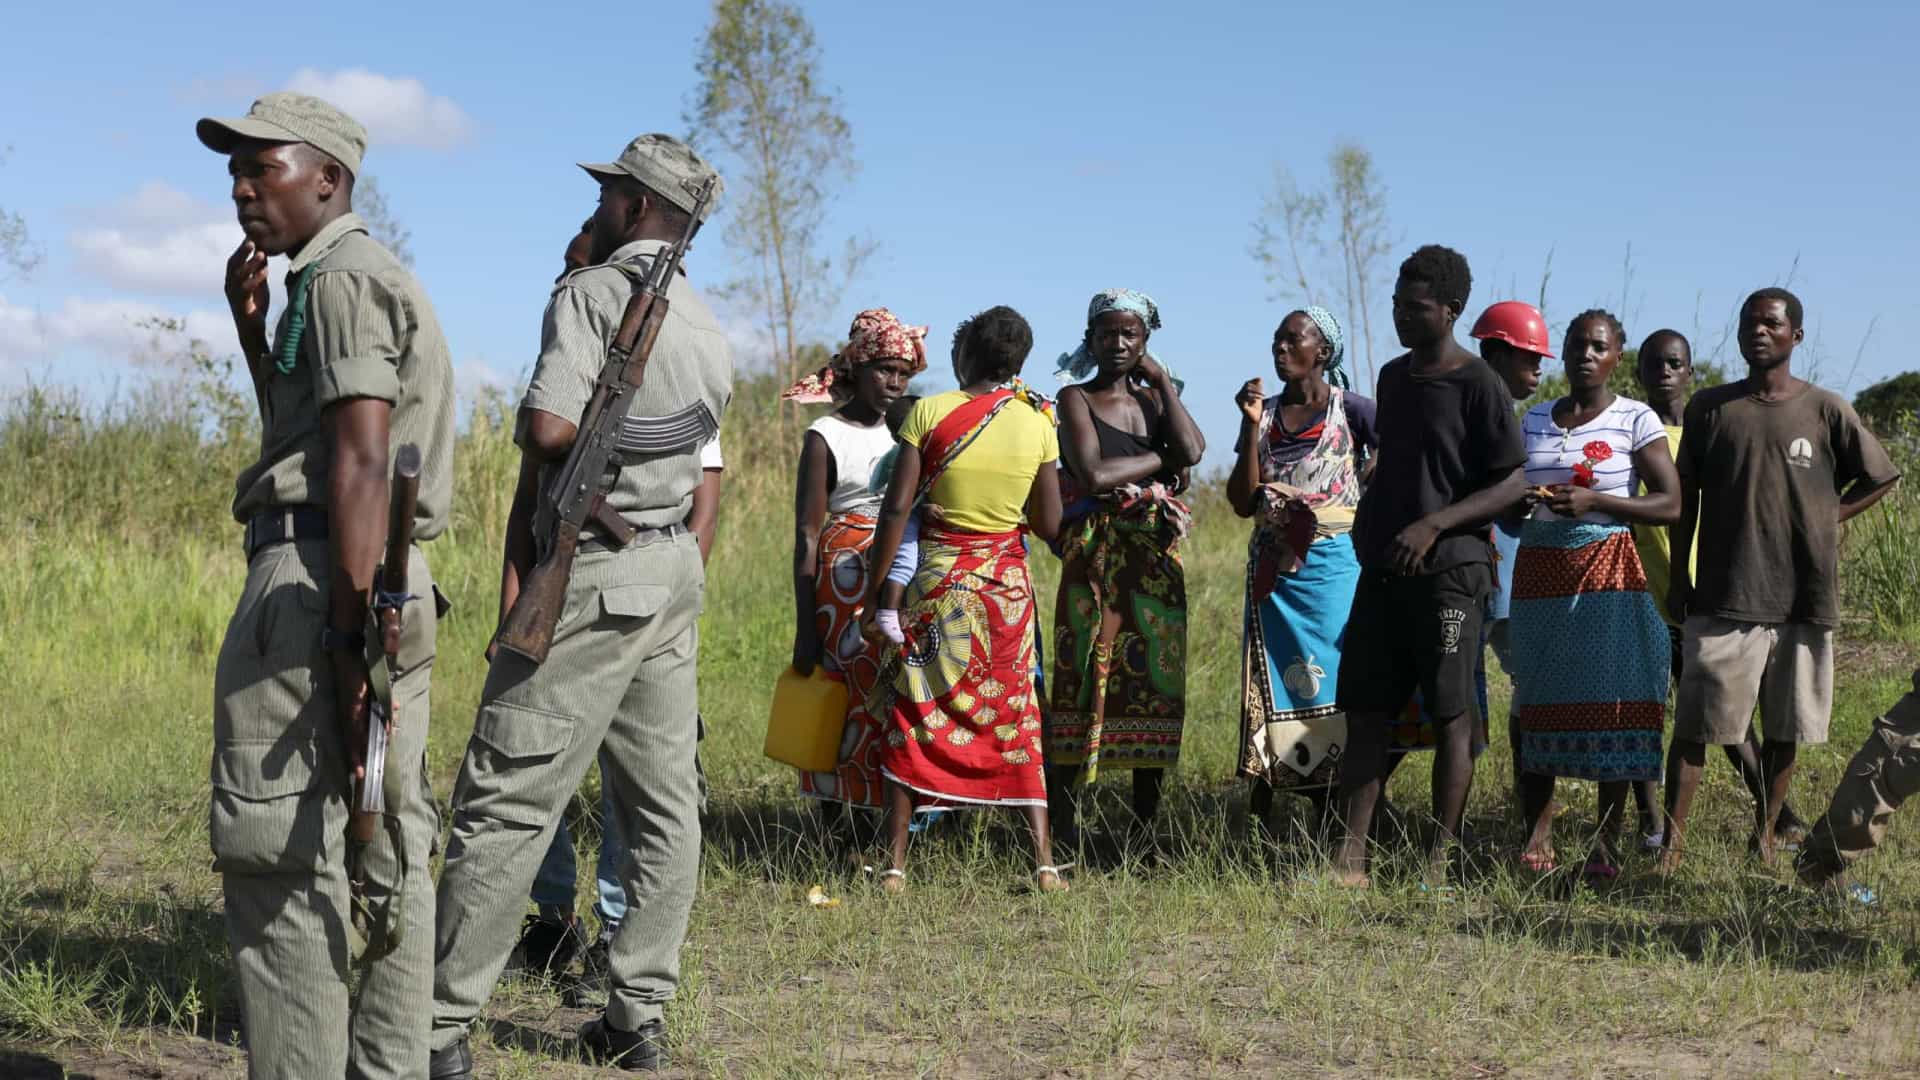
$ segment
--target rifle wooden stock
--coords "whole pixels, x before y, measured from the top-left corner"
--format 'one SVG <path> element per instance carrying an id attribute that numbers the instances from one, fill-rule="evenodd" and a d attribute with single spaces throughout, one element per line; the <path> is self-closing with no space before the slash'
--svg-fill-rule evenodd
<path id="1" fill-rule="evenodd" d="M 417 445 L 408 442 L 397 451 L 391 477 L 388 534 L 384 558 L 375 581 L 376 591 L 404 597 L 409 594 L 409 564 L 423 456 Z M 399 605 L 375 608 L 374 618 L 390 679 L 397 674 L 398 657 L 404 626 L 403 613 Z M 365 780 L 355 782 L 351 796 L 348 834 L 362 844 L 372 841 L 377 832 L 380 814 L 359 811 Z M 386 711 L 389 727 L 398 720 L 391 711 L 389 700 Z M 376 713 L 370 710 L 369 723 L 378 722 Z"/>
<path id="2" fill-rule="evenodd" d="M 569 522 L 561 521 L 557 529 L 554 541 L 524 579 L 514 603 L 495 638 L 498 647 L 516 653 L 537 665 L 545 660 L 551 647 L 556 624 L 564 608 L 567 585 L 578 546 L 580 529 Z"/>

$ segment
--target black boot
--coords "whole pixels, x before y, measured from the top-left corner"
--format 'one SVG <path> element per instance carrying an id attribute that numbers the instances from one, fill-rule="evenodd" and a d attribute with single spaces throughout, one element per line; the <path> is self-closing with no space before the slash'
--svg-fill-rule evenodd
<path id="1" fill-rule="evenodd" d="M 444 1049 L 430 1053 L 428 1080 L 470 1080 L 473 1074 L 473 1064 L 467 1038 L 463 1036 L 457 1042 Z"/>
<path id="2" fill-rule="evenodd" d="M 604 934 L 586 949 L 583 958 L 580 973 L 567 979 L 563 994 L 565 1004 L 573 1008 L 593 1008 L 605 1006 L 610 992 L 609 939 Z"/>
<path id="3" fill-rule="evenodd" d="M 526 919 L 512 958 L 504 974 L 509 977 L 531 976 L 550 980 L 559 978 L 568 968 L 583 943 L 583 935 L 577 919 L 560 922 L 530 914 Z"/>
<path id="4" fill-rule="evenodd" d="M 579 1034 L 580 1048 L 587 1059 L 596 1063 L 613 1065 L 628 1071 L 656 1071 L 662 1066 L 665 1031 L 664 1021 L 656 1019 L 643 1024 L 639 1030 L 630 1032 L 614 1028 L 604 1015 L 581 1026 Z"/>

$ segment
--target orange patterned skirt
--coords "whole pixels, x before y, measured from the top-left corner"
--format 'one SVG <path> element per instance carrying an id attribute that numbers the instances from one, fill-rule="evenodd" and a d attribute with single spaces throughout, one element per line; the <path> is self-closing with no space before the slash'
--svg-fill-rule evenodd
<path id="1" fill-rule="evenodd" d="M 804 795 L 866 807 L 880 807 L 883 793 L 880 778 L 881 723 L 867 708 L 867 699 L 879 674 L 880 649 L 860 635 L 859 622 L 869 583 L 867 556 L 878 523 L 872 516 L 844 512 L 830 518 L 820 537 L 816 575 L 815 630 L 824 646 L 822 666 L 831 677 L 843 679 L 849 687 L 849 708 L 840 751 L 840 763 L 833 772 L 801 772 L 800 787 Z"/>

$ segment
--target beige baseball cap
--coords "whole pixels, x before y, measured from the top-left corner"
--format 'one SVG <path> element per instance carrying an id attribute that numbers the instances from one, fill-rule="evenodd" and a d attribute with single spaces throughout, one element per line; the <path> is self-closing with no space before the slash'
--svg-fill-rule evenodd
<path id="1" fill-rule="evenodd" d="M 328 153 L 357 176 L 367 144 L 367 134 L 362 124 L 321 98 L 290 92 L 273 92 L 256 100 L 245 117 L 235 119 L 203 118 L 196 124 L 196 134 L 202 143 L 219 154 L 230 153 L 237 142 L 246 139 L 280 143 L 302 142 Z"/>
<path id="2" fill-rule="evenodd" d="M 714 182 L 713 193 L 702 216 L 703 220 L 713 212 L 724 186 L 716 171 L 685 143 L 669 135 L 654 133 L 642 135 L 632 140 L 614 162 L 602 164 L 580 163 L 580 167 L 598 179 L 621 177 L 635 179 L 686 213 L 692 213 L 699 190 L 710 176 Z"/>

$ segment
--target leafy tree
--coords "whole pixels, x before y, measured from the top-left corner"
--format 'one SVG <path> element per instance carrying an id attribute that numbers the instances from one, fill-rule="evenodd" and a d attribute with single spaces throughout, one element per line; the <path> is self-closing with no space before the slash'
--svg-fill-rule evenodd
<path id="1" fill-rule="evenodd" d="M 1855 411 L 1877 432 L 1887 436 L 1920 422 L 1920 372 L 1906 372 L 1876 383 L 1857 395 L 1854 401 Z"/>
<path id="2" fill-rule="evenodd" d="M 36 269 L 42 258 L 41 252 L 34 245 L 24 216 L 0 206 L 0 282 L 15 277 L 26 277 Z M 11 152 L 11 146 L 0 150 L 0 165 L 4 165 Z"/>
<path id="3" fill-rule="evenodd" d="M 791 380 L 800 373 L 802 342 L 814 338 L 819 313 L 833 309 L 845 284 L 872 250 L 872 245 L 849 240 L 837 263 L 823 251 L 822 228 L 834 191 L 856 172 L 851 132 L 835 93 L 822 83 L 820 51 L 809 23 L 797 6 L 777 0 L 717 0 L 697 64 L 699 84 L 685 111 L 693 144 L 721 157 L 732 207 L 726 234 L 732 248 L 746 255 L 746 269 L 725 291 L 755 310 L 773 346 L 775 369 Z"/>

